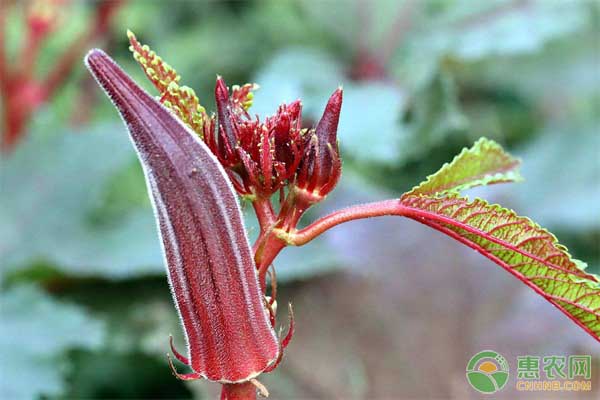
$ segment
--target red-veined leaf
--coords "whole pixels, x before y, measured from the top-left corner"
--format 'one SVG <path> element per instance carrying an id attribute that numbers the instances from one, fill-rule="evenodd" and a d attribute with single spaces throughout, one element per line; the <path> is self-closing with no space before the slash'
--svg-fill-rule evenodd
<path id="1" fill-rule="evenodd" d="M 498 205 L 491 205 L 481 199 L 471 200 L 452 194 L 441 197 L 409 194 L 402 197 L 401 203 L 404 208 L 402 214 L 440 231 L 474 249 L 501 266 L 548 300 L 600 342 L 600 280 L 598 276 L 585 272 L 585 263 L 572 258 L 565 247 L 559 244 L 555 236 L 532 221 Z"/>

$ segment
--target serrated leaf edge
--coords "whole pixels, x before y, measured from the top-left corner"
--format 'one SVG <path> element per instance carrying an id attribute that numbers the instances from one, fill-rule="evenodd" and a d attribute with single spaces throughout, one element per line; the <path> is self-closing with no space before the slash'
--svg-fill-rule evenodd
<path id="1" fill-rule="evenodd" d="M 544 261 L 515 247 L 508 242 L 499 239 L 481 230 L 449 217 L 437 214 L 431 211 L 411 206 L 403 202 L 410 198 L 429 199 L 436 201 L 442 200 L 439 196 L 423 195 L 418 194 L 403 197 L 402 205 L 408 210 L 415 210 L 414 215 L 409 211 L 405 213 L 406 216 L 441 232 L 474 249 L 512 274 L 543 297 L 560 310 L 597 340 L 600 341 L 599 333 L 594 331 L 557 302 L 567 303 L 588 313 L 598 316 L 598 309 L 590 309 L 575 302 L 577 300 L 571 300 L 548 293 L 532 282 L 532 278 L 525 275 L 487 249 L 462 236 L 457 232 L 443 225 L 445 224 L 453 226 L 482 237 L 486 240 L 500 245 L 510 250 L 537 261 L 548 267 L 565 273 L 569 279 L 575 283 L 584 284 L 591 289 L 595 290 L 600 289 L 600 276 L 585 272 L 587 264 L 572 257 L 567 248 L 558 242 L 556 236 L 527 217 L 520 216 L 514 210 L 505 208 L 498 204 L 491 204 L 479 197 L 471 201 L 468 197 L 450 193 L 446 198 L 451 199 L 457 199 L 466 202 L 470 205 L 479 202 L 483 206 L 489 207 L 491 211 L 501 211 L 526 223 L 547 235 L 553 246 L 567 257 L 572 262 L 579 273 L 564 269 L 556 265 Z"/>
<path id="2" fill-rule="evenodd" d="M 521 162 L 520 159 L 516 158 L 505 152 L 503 148 L 496 142 L 481 136 L 471 147 L 464 147 L 459 154 L 454 157 L 451 161 L 446 163 L 436 172 L 427 176 L 425 180 L 412 188 L 409 192 L 405 193 L 402 197 L 413 195 L 435 195 L 442 196 L 451 193 L 458 193 L 473 187 L 499 183 L 520 182 L 524 180 L 518 170 Z M 500 171 L 494 174 L 484 174 L 473 177 L 471 181 L 460 184 L 449 188 L 445 188 L 432 192 L 421 192 L 421 189 L 433 183 L 440 177 L 452 170 L 461 159 L 471 153 L 480 154 L 489 150 L 498 151 L 508 158 L 513 159 L 513 166 L 505 171 Z"/>

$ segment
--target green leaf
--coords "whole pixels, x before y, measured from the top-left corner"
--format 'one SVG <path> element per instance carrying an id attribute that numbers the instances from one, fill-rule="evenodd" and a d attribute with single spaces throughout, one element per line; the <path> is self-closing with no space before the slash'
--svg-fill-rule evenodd
<path id="1" fill-rule="evenodd" d="M 449 163 L 445 164 L 439 171 L 427 177 L 425 181 L 408 192 L 405 196 L 416 195 L 445 195 L 449 193 L 456 193 L 472 187 L 505 182 L 514 182 L 522 180 L 518 170 L 520 161 L 507 153 L 495 142 L 481 137 L 470 149 L 466 148 Z"/>
<path id="2" fill-rule="evenodd" d="M 373 82 L 348 84 L 344 86 L 344 100 L 338 128 L 338 138 L 343 153 L 361 162 L 394 165 L 404 154 L 400 144 L 408 132 L 401 127 L 399 123 L 400 116 L 404 110 L 406 100 L 403 92 L 394 87 L 384 83 Z"/>
<path id="3" fill-rule="evenodd" d="M 345 47 L 356 49 L 360 44 L 370 49 L 378 49 L 390 35 L 390 30 L 394 29 L 394 24 L 398 23 L 397 19 L 401 11 L 403 15 L 410 12 L 411 4 L 403 4 L 397 0 L 380 0 L 370 1 L 367 7 L 358 0 L 340 2 L 334 1 L 322 1 L 302 0 L 297 3 L 304 13 L 319 29 L 324 30 L 336 38 L 337 42 Z"/>
<path id="4" fill-rule="evenodd" d="M 93 319 L 78 307 L 55 301 L 36 287 L 30 286 L 22 286 L 13 288 L 0 294 L 0 326 L 0 356 L 3 366 L 0 382 L 0 397 L 4 399 L 26 399 L 37 398 L 42 395 L 49 396 L 60 395 L 64 389 L 61 364 L 64 352 L 71 348 L 96 349 L 102 345 L 104 334 L 104 325 L 99 321 Z"/>
<path id="5" fill-rule="evenodd" d="M 435 54 L 448 54 L 463 60 L 472 61 L 495 57 L 495 58 L 532 53 L 540 50 L 547 43 L 557 38 L 571 34 L 581 28 L 585 23 L 589 13 L 589 6 L 584 2 L 568 2 L 545 0 L 522 3 L 509 0 L 499 0 L 475 3 L 469 0 L 461 0 L 454 2 L 440 2 L 437 12 L 427 12 L 425 5 L 421 13 L 423 17 L 411 32 L 408 39 L 410 52 L 418 51 Z"/>
<path id="6" fill-rule="evenodd" d="M 443 68 L 436 66 L 427 77 L 416 83 L 411 82 L 412 90 L 407 86 L 410 99 L 400 123 L 403 133 L 400 145 L 401 155 L 405 161 L 414 161 L 419 162 L 430 154 L 433 147 L 447 145 L 449 141 L 466 137 L 469 123 L 463 111 L 459 100 L 457 83 L 451 74 Z M 412 79 L 410 75 L 404 75 L 402 79 Z"/>
<path id="7" fill-rule="evenodd" d="M 479 252 L 505 269 L 553 304 L 600 342 L 600 277 L 585 272 L 586 264 L 571 257 L 566 248 L 559 244 L 555 236 L 532 221 L 498 205 L 491 205 L 480 199 L 472 201 L 454 194 L 439 197 L 419 194 L 409 194 L 402 197 L 401 203 L 406 209 L 402 214 L 444 233 Z"/>
<path id="8" fill-rule="evenodd" d="M 158 239 L 150 207 L 132 207 L 111 221 L 103 220 L 97 214 L 113 177 L 129 166 L 135 157 L 123 127 L 112 125 L 103 125 L 87 131 L 45 136 L 40 132 L 35 132 L 8 158 L 0 160 L 0 179 L 2 183 L 2 195 L 0 199 L 0 256 L 3 264 L 3 273 L 27 266 L 36 261 L 42 260 L 53 265 L 62 272 L 78 276 L 97 276 L 117 278 L 164 273 Z"/>
<path id="9" fill-rule="evenodd" d="M 286 103 L 301 99 L 303 103 L 303 115 L 307 115 L 316 120 L 321 116 L 325 104 L 330 95 L 343 81 L 343 70 L 341 65 L 330 55 L 324 51 L 317 48 L 305 47 L 292 47 L 281 51 L 273 56 L 269 62 L 251 80 L 260 84 L 260 89 L 255 94 L 253 113 L 263 116 L 273 115 L 281 103 Z M 316 75 L 315 71 L 320 71 Z"/>

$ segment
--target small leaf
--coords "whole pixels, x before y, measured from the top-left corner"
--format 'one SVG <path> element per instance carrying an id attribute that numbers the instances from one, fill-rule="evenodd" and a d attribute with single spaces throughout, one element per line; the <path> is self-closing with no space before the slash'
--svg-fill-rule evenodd
<path id="1" fill-rule="evenodd" d="M 453 194 L 441 197 L 416 194 L 407 194 L 402 197 L 401 203 L 406 209 L 404 215 L 444 233 L 479 252 L 505 269 L 553 304 L 600 342 L 600 280 L 598 276 L 586 273 L 584 263 L 571 257 L 566 248 L 557 242 L 556 237 L 527 218 L 518 216 L 512 211 L 497 205 L 491 205 L 480 199 L 472 201 Z"/>
<path id="2" fill-rule="evenodd" d="M 161 238 L 173 297 L 182 321 L 188 346 L 189 357 L 185 358 L 174 351 L 176 357 L 193 369 L 193 374 L 177 375 L 182 379 L 204 378 L 225 383 L 249 381 L 278 360 L 279 344 L 269 320 L 259 287 L 251 249 L 243 224 L 239 204 L 227 175 L 207 146 L 164 107 L 144 91 L 101 50 L 92 50 L 86 58 L 86 64 L 119 111 L 127 126 L 143 167 Z"/>
<path id="3" fill-rule="evenodd" d="M 450 162 L 445 164 L 439 171 L 432 175 L 428 176 L 426 180 L 403 196 L 418 195 L 445 195 L 449 193 L 457 193 L 472 187 L 505 182 L 516 182 L 522 180 L 518 170 L 520 161 L 507 153 L 495 142 L 482 137 L 469 149 L 465 149 Z"/>
<path id="4" fill-rule="evenodd" d="M 131 44 L 130 49 L 133 52 L 134 58 L 140 65 L 147 76 L 160 93 L 160 101 L 171 110 L 185 123 L 195 132 L 202 137 L 204 122 L 207 117 L 204 107 L 200 105 L 199 99 L 192 88 L 179 85 L 180 77 L 174 69 L 146 45 L 141 45 L 130 30 L 127 34 Z"/>

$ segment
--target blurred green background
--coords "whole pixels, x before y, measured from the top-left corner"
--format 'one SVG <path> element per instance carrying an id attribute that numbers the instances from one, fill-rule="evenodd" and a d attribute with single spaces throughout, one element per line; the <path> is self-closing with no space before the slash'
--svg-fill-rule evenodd
<path id="1" fill-rule="evenodd" d="M 274 112 L 279 103 L 302 98 L 307 127 L 318 118 L 328 96 L 341 84 L 345 95 L 338 135 L 344 160 L 342 182 L 333 194 L 302 221 L 352 203 L 399 196 L 482 135 L 495 140 L 523 159 L 524 183 L 475 190 L 470 193 L 503 204 L 549 228 L 592 272 L 600 273 L 600 15 L 598 1 L 506 0 L 486 1 L 290 1 L 210 2 L 129 0 L 120 6 L 103 38 L 87 46 L 103 46 L 143 87 L 151 88 L 128 51 L 127 27 L 178 70 L 184 83 L 194 88 L 207 109 L 213 109 L 212 90 L 217 73 L 230 84 L 252 82 L 260 84 L 252 111 L 264 117 Z M 166 281 L 155 226 L 140 167 L 117 113 L 84 70 L 81 53 L 65 85 L 34 114 L 14 151 L 0 155 L 0 395 L 1 399 L 66 398 L 214 398 L 219 387 L 206 382 L 181 383 L 171 376 L 166 361 L 169 332 L 181 346 L 182 336 Z M 543 398 L 598 398 L 600 371 L 598 344 L 551 305 L 487 259 L 418 224 L 392 217 L 352 223 L 336 228 L 311 245 L 285 250 L 275 263 L 281 286 L 279 304 L 294 303 L 298 330 L 280 368 L 262 378 L 275 399 L 479 398 L 464 380 L 465 364 L 474 353 L 490 348 L 504 355 L 513 365 L 517 355 L 594 354 L 592 393 L 543 393 Z M 42 46 L 35 73 L 43 74 L 84 29 L 97 2 L 59 1 L 60 23 Z M 4 45 L 9 61 L 23 48 L 27 2 L 16 2 L 5 8 Z M 508 386 L 497 398 L 534 398 L 537 394 L 517 393 Z M 246 208 L 249 234 L 257 234 L 250 207 Z"/>

